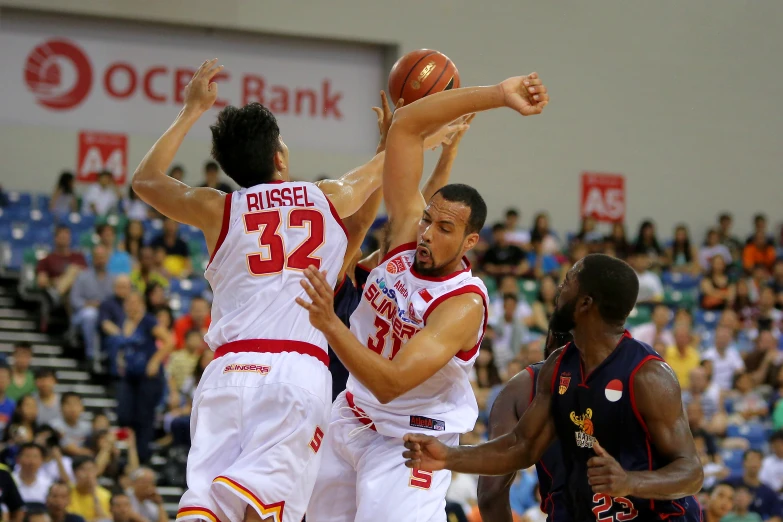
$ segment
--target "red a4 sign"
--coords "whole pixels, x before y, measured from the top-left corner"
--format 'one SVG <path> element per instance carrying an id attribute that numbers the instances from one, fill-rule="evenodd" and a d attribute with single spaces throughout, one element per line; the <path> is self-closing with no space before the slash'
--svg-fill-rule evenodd
<path id="1" fill-rule="evenodd" d="M 127 169 L 127 136 L 122 134 L 88 131 L 81 131 L 79 135 L 77 161 L 77 180 L 81 182 L 90 182 L 95 181 L 98 173 L 105 170 L 112 173 L 117 184 L 125 184 Z"/>
<path id="2" fill-rule="evenodd" d="M 625 191 L 624 176 L 620 174 L 613 174 L 582 172 L 581 181 L 580 214 L 582 218 L 590 216 L 601 222 L 615 222 L 624 220 L 626 207 L 625 200 Z"/>

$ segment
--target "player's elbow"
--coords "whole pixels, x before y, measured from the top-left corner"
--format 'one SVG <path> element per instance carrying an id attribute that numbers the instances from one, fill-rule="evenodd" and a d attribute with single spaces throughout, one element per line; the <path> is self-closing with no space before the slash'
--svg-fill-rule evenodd
<path id="1" fill-rule="evenodd" d="M 416 136 L 424 137 L 424 130 L 415 116 L 416 112 L 411 110 L 409 105 L 395 110 L 394 115 L 393 114 L 392 124 L 388 132 L 387 142 L 388 144 L 388 137 L 401 135 Z"/>
<path id="2" fill-rule="evenodd" d="M 376 399 L 382 404 L 387 404 L 401 395 L 401 393 L 399 393 L 395 390 L 389 389 L 380 390 L 375 393 Z"/>
<path id="3" fill-rule="evenodd" d="M 703 485 L 704 475 L 702 463 L 698 457 L 693 457 L 689 459 L 690 461 L 690 471 L 689 475 L 691 480 L 689 482 L 688 489 L 685 493 L 687 496 L 696 495 L 701 491 Z"/>

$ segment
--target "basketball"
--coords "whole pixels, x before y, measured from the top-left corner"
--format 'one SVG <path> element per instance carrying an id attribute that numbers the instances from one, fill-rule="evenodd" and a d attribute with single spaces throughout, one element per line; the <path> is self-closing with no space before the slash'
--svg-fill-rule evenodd
<path id="1" fill-rule="evenodd" d="M 420 49 L 406 54 L 395 63 L 390 72 L 388 86 L 392 104 L 396 103 L 399 98 L 403 98 L 406 105 L 422 98 L 430 94 L 460 87 L 460 79 L 456 66 L 448 57 L 438 51 L 427 49 Z"/>

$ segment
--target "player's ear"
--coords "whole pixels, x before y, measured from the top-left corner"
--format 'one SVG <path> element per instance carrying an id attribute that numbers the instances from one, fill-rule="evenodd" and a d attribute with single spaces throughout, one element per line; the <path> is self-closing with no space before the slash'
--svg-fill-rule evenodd
<path id="1" fill-rule="evenodd" d="M 594 303 L 594 301 L 592 297 L 588 295 L 583 295 L 579 300 L 579 307 L 578 305 L 579 312 L 584 313 L 588 312 L 590 308 Z"/>
<path id="2" fill-rule="evenodd" d="M 479 240 L 479 233 L 474 232 L 467 235 L 464 240 L 463 245 L 466 251 L 473 249 L 477 244 Z"/>
<path id="3" fill-rule="evenodd" d="M 283 150 L 276 151 L 274 156 L 275 170 L 280 173 L 287 171 L 287 164 Z"/>

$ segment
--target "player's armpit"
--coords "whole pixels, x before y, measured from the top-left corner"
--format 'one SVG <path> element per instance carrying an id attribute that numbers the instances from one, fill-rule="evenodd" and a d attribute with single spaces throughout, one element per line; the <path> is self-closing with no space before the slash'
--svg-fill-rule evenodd
<path id="1" fill-rule="evenodd" d="M 338 215 L 342 218 L 352 215 L 358 211 L 370 197 L 381 185 L 381 176 L 384 165 L 385 152 L 377 154 L 367 163 L 350 171 L 337 180 L 324 180 L 316 183 L 335 208 Z"/>
<path id="2" fill-rule="evenodd" d="M 376 190 L 365 202 L 357 212 L 343 220 L 343 223 L 346 228 L 348 235 L 348 243 L 343 265 L 338 276 L 338 281 L 341 281 L 346 272 L 350 267 L 362 245 L 366 235 L 374 222 L 382 199 L 382 194 L 380 190 Z"/>
<path id="3" fill-rule="evenodd" d="M 632 495 L 642 498 L 662 500 L 671 500 L 697 494 L 701 488 L 703 480 L 703 469 L 694 444 L 693 439 L 682 403 L 680 386 L 671 368 L 663 361 L 651 360 L 641 367 L 631 381 L 632 399 L 641 421 L 646 427 L 652 444 L 660 455 L 668 461 L 667 465 L 657 470 L 640 472 L 630 472 Z"/>

